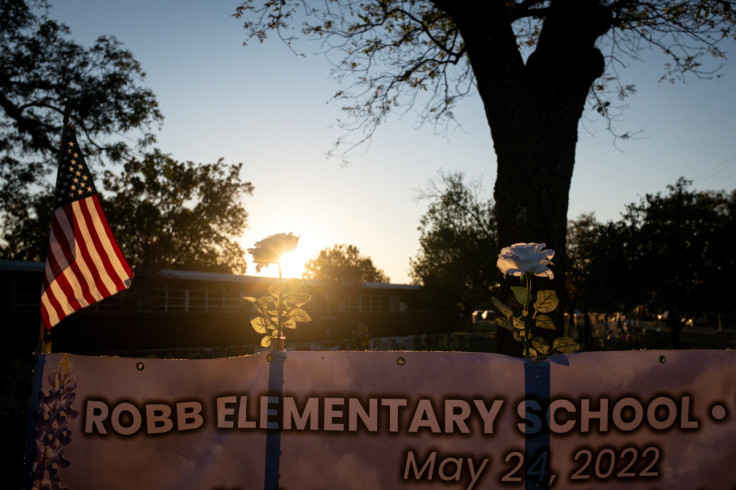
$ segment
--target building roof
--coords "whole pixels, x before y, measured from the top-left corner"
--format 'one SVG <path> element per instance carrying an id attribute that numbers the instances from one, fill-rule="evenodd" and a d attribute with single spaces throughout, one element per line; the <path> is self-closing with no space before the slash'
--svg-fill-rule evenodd
<path id="1" fill-rule="evenodd" d="M 248 283 L 273 281 L 274 278 L 267 277 L 196 271 L 170 270 L 161 270 L 159 275 L 165 278 L 181 280 L 229 283 Z M 43 262 L 8 260 L 0 260 L 0 271 L 14 271 L 42 273 L 45 266 Z M 364 282 L 362 283 L 344 283 L 339 286 L 378 290 L 420 290 L 422 286 L 416 285 L 383 283 L 377 282 Z M 331 281 L 309 279 L 304 282 L 309 285 L 317 288 L 334 286 L 338 284 Z"/>

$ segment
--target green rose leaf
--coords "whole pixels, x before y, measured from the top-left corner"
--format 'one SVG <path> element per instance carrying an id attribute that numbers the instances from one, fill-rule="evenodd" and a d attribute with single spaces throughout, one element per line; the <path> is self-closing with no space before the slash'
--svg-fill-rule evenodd
<path id="1" fill-rule="evenodd" d="M 539 313 L 548 313 L 554 311 L 557 307 L 559 302 L 554 290 L 542 290 L 537 293 L 537 297 L 534 306 L 535 310 Z"/>
<path id="2" fill-rule="evenodd" d="M 551 330 L 556 330 L 553 320 L 549 316 L 542 314 L 536 316 L 535 321 L 536 319 L 536 326 L 539 328 Z"/>
<path id="3" fill-rule="evenodd" d="M 267 333 L 268 322 L 264 317 L 258 316 L 251 320 L 251 324 L 256 332 L 262 334 Z"/>
<path id="4" fill-rule="evenodd" d="M 547 341 L 540 337 L 533 337 L 531 341 L 532 347 L 542 355 L 546 355 L 550 351 L 550 347 Z"/>
<path id="5" fill-rule="evenodd" d="M 296 320 L 292 319 L 294 318 L 289 318 L 282 324 L 283 328 L 294 329 L 296 328 Z"/>
<path id="6" fill-rule="evenodd" d="M 570 353 L 577 352 L 580 346 L 572 339 L 568 337 L 558 337 L 553 342 L 552 348 L 556 351 L 560 353 Z"/>
<path id="7" fill-rule="evenodd" d="M 514 340 L 519 341 L 523 341 L 522 337 L 519 335 L 519 331 L 515 331 L 517 330 L 513 331 L 513 336 Z"/>
<path id="8" fill-rule="evenodd" d="M 510 320 L 508 318 L 502 317 L 501 318 L 500 316 L 496 318 L 496 324 L 501 327 L 510 331 L 514 331 L 514 329 L 512 325 Z"/>
<path id="9" fill-rule="evenodd" d="M 286 282 L 276 282 L 278 283 L 274 283 L 269 286 L 269 292 L 274 298 L 278 298 L 279 297 L 286 286 Z"/>
<path id="10" fill-rule="evenodd" d="M 286 299 L 286 304 L 291 305 L 296 307 L 300 307 L 302 306 L 311 300 L 311 295 L 304 293 L 297 292 L 289 295 Z"/>
<path id="11" fill-rule="evenodd" d="M 291 294 L 296 293 L 301 286 L 303 281 L 299 279 L 288 279 L 285 284 L 284 292 L 282 293 L 286 296 Z"/>
<path id="12" fill-rule="evenodd" d="M 531 292 L 527 288 L 520 286 L 514 286 L 510 288 L 513 291 L 517 301 L 522 305 L 527 306 L 531 301 Z"/>
<path id="13" fill-rule="evenodd" d="M 286 296 L 297 292 L 297 290 L 302 286 L 302 281 L 298 279 L 288 279 L 287 281 L 283 281 L 272 284 L 269 288 L 269 292 L 273 297 L 277 298 L 281 296 L 287 297 Z"/>
<path id="14" fill-rule="evenodd" d="M 495 306 L 499 312 L 507 318 L 510 318 L 513 314 L 513 310 L 496 298 L 492 296 L 492 300 Z"/>
<path id="15" fill-rule="evenodd" d="M 304 310 L 300 308 L 295 308 L 288 312 L 288 317 L 296 322 L 308 322 L 312 321 L 310 315 Z"/>
<path id="16" fill-rule="evenodd" d="M 265 317 L 269 315 L 268 314 L 256 301 L 253 305 L 256 310 L 258 314 Z"/>
<path id="17" fill-rule="evenodd" d="M 262 307 L 264 311 L 275 310 L 277 309 L 277 304 L 271 296 L 265 296 L 265 295 L 258 298 L 256 304 L 261 307 Z"/>
<path id="18" fill-rule="evenodd" d="M 525 328 L 525 324 L 522 317 L 513 317 L 512 321 L 512 325 L 514 329 L 520 330 L 524 330 Z"/>
<path id="19" fill-rule="evenodd" d="M 246 301 L 254 303 L 256 302 L 256 298 L 252 297 L 245 296 L 244 295 L 243 300 Z"/>
<path id="20" fill-rule="evenodd" d="M 261 343 L 260 343 L 262 347 L 266 348 L 270 347 L 271 343 L 271 337 L 269 336 L 264 336 L 261 341 Z"/>

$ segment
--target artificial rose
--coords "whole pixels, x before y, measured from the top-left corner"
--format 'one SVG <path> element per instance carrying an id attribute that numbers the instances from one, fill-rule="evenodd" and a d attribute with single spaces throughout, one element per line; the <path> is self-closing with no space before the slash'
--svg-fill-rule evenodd
<path id="1" fill-rule="evenodd" d="M 538 276 L 553 279 L 555 274 L 547 267 L 551 262 L 554 255 L 554 250 L 544 249 L 545 244 L 529 243 L 518 243 L 508 247 L 503 248 L 498 257 L 497 266 L 505 276 L 510 274 L 516 276 L 529 273 Z"/>
<path id="2" fill-rule="evenodd" d="M 256 242 L 253 248 L 249 248 L 248 251 L 253 257 L 253 261 L 256 265 L 256 271 L 260 272 L 261 268 L 273 263 L 278 263 L 283 255 L 296 249 L 299 238 L 291 233 L 279 233 L 268 237 L 260 241 Z"/>

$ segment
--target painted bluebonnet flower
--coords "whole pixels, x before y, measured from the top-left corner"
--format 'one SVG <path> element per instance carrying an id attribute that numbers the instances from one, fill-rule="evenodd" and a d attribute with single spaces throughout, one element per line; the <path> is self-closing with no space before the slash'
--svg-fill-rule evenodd
<path id="1" fill-rule="evenodd" d="M 65 354 L 56 371 L 49 374 L 48 381 L 51 387 L 47 393 L 39 392 L 39 411 L 35 414 L 36 430 L 35 457 L 32 475 L 32 488 L 39 489 L 60 490 L 64 489 L 59 473 L 59 469 L 68 467 L 71 462 L 64 457 L 64 447 L 71 443 L 72 433 L 67 424 L 80 413 L 72 408 L 76 396 L 77 378 L 71 371 L 71 362 Z"/>

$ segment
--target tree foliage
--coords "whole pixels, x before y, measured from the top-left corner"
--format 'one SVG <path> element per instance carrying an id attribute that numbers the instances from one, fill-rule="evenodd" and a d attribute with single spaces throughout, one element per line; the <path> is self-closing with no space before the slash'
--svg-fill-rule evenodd
<path id="1" fill-rule="evenodd" d="M 433 295 L 436 303 L 448 308 L 460 308 L 469 312 L 483 304 L 489 304 L 491 287 L 496 283 L 497 273 L 496 265 L 497 253 L 496 226 L 492 200 L 484 198 L 479 183 L 466 183 L 462 173 L 441 174 L 439 184 L 433 182 L 420 194 L 420 198 L 429 202 L 427 210 L 421 218 L 418 228 L 420 249 L 415 257 L 410 260 L 410 274 L 414 282 L 422 285 Z"/>
<path id="2" fill-rule="evenodd" d="M 386 283 L 390 280 L 383 271 L 375 267 L 371 258 L 361 255 L 358 247 L 354 245 L 338 244 L 321 250 L 316 256 L 305 264 L 304 278 L 342 282 L 381 282 Z"/>
<path id="3" fill-rule="evenodd" d="M 241 200 L 254 191 L 251 183 L 242 181 L 240 175 L 242 164 L 226 164 L 222 160 L 208 164 L 196 164 L 192 162 L 179 162 L 157 150 L 140 159 L 133 159 L 125 164 L 122 173 L 106 172 L 104 184 L 111 194 L 105 201 L 108 220 L 113 223 L 121 239 L 121 246 L 131 263 L 142 269 L 175 269 L 246 273 L 245 252 L 238 240 L 245 228 L 248 214 Z"/>
<path id="4" fill-rule="evenodd" d="M 106 214 L 129 261 L 139 272 L 161 268 L 245 272 L 244 251 L 236 241 L 245 227 L 247 216 L 241 198 L 252 193 L 253 185 L 240 179 L 241 165 L 178 162 L 157 150 L 142 154 L 135 152 L 155 142 L 149 128 L 163 119 L 152 91 L 142 86 L 145 75 L 138 61 L 114 37 L 102 36 L 89 48 L 71 41 L 68 27 L 47 17 L 46 1 L 20 0 L 0 0 L 0 65 L 0 210 L 0 253 L 3 258 L 23 260 L 44 260 L 46 252 L 53 201 L 52 180 L 56 169 L 64 113 L 67 102 L 86 158 L 91 164 L 125 163 L 122 170 L 107 170 L 101 190 Z"/>
<path id="5" fill-rule="evenodd" d="M 47 17 L 47 5 L 45 1 L 17 0 L 1 0 L 0 16 L 3 20 L 0 29 L 0 174 L 0 202 L 5 204 L 27 198 L 32 192 L 33 184 L 43 183 L 55 167 L 66 103 L 70 104 L 71 116 L 89 160 L 101 155 L 117 161 L 129 154 L 130 144 L 120 136 L 135 130 L 141 130 L 139 143 L 151 143 L 154 137 L 147 131 L 151 124 L 163 120 L 153 92 L 141 85 L 145 75 L 136 59 L 112 36 L 99 37 L 92 47 L 84 47 L 71 41 L 69 27 Z"/>
<path id="6" fill-rule="evenodd" d="M 647 194 L 638 202 L 628 205 L 623 216 L 623 231 L 631 237 L 630 254 L 637 280 L 650 294 L 652 303 L 668 309 L 675 305 L 682 309 L 720 309 L 726 299 L 729 276 L 736 271 L 736 262 L 728 250 L 736 234 L 736 194 L 727 195 L 723 192 L 698 192 L 689 188 L 691 182 L 681 178 L 675 184 L 667 186 L 667 193 Z"/>
<path id="7" fill-rule="evenodd" d="M 29 196 L 24 200 L 17 200 L 11 203 L 9 208 L 6 208 L 3 218 L 0 222 L 0 257 L 9 260 L 40 261 L 45 260 L 49 242 L 49 236 L 54 203 L 53 190 L 50 186 L 44 186 L 45 192 L 38 192 Z"/>
<path id="8" fill-rule="evenodd" d="M 672 81 L 683 78 L 687 72 L 708 78 L 718 66 L 704 60 L 709 54 L 717 59 L 724 58 L 723 39 L 735 37 L 734 24 L 736 13 L 730 2 L 722 0 L 593 0 L 518 0 L 510 2 L 455 2 L 447 0 L 375 0 L 361 3 L 350 0 L 330 0 L 317 6 L 298 0 L 247 0 L 235 9 L 235 17 L 242 19 L 248 39 L 263 42 L 272 31 L 290 45 L 297 37 L 299 26 L 303 35 L 323 40 L 326 52 L 337 51 L 333 74 L 346 85 L 334 95 L 351 118 L 343 123 L 348 130 L 362 130 L 364 142 L 392 111 L 418 107 L 422 118 L 439 124 L 454 118 L 453 107 L 460 98 L 474 93 L 477 79 L 485 76 L 522 78 L 525 86 L 508 95 L 546 98 L 556 80 L 530 85 L 539 75 L 554 75 L 582 85 L 585 94 L 590 93 L 591 108 L 609 119 L 617 106 L 611 103 L 633 92 L 634 86 L 624 83 L 619 72 L 644 49 L 657 48 L 668 57 L 661 78 Z M 474 57 L 486 57 L 490 73 L 479 73 Z M 566 57 L 576 51 L 586 56 L 575 60 Z M 593 69 L 594 78 L 584 77 L 586 69 Z M 479 86 L 484 103 L 489 103 L 483 87 Z M 486 38 L 487 44 L 477 45 L 479 35 Z M 489 94 L 494 99 L 502 94 Z M 556 60 L 556 67 L 547 63 Z"/>
<path id="9" fill-rule="evenodd" d="M 587 269 L 580 279 L 585 281 L 585 300 L 593 307 L 606 311 L 632 310 L 642 304 L 654 311 L 672 310 L 675 306 L 681 313 L 701 314 L 705 312 L 722 312 L 733 309 L 729 302 L 730 277 L 736 272 L 736 261 L 727 249 L 736 237 L 736 192 L 696 191 L 690 188 L 691 182 L 681 178 L 674 184 L 668 186 L 665 193 L 647 194 L 637 202 L 627 205 L 621 219 L 603 224 L 590 224 L 586 234 L 571 234 L 572 249 L 580 251 Z M 589 223 L 584 215 L 577 223 Z"/>
<path id="10" fill-rule="evenodd" d="M 118 160 L 129 154 L 130 144 L 120 136 L 133 130 L 142 130 L 140 143 L 150 143 L 154 139 L 147 131 L 151 124 L 162 121 L 153 92 L 141 86 L 144 76 L 138 61 L 112 37 L 100 37 L 90 49 L 71 41 L 68 27 L 46 17 L 48 7 L 46 1 L 14 0 L 0 0 L 0 66 L 0 205 L 0 250 L 5 258 L 36 260 L 45 256 L 51 214 L 52 186 L 66 105 L 70 104 L 71 116 L 88 160 L 100 162 L 102 157 Z"/>
<path id="11" fill-rule="evenodd" d="M 567 245 L 568 273 L 566 277 L 567 294 L 570 301 L 570 308 L 577 304 L 586 312 L 588 300 L 592 293 L 591 286 L 593 279 L 591 275 L 591 269 L 595 258 L 593 254 L 596 246 L 600 241 L 601 223 L 596 220 L 594 213 L 585 213 L 572 220 L 568 220 L 567 235 Z"/>

